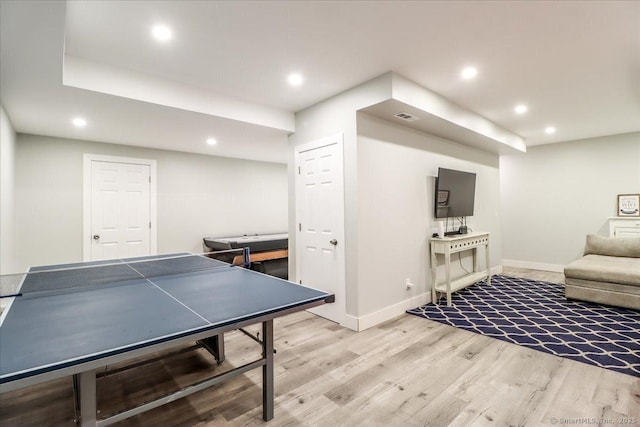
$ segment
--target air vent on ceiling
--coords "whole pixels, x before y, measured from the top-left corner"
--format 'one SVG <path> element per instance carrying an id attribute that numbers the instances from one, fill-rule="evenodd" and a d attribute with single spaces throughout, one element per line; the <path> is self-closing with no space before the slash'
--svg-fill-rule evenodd
<path id="1" fill-rule="evenodd" d="M 414 121 L 419 120 L 418 117 L 416 117 L 410 114 L 400 112 L 402 113 L 395 114 L 395 118 L 396 117 L 400 119 L 411 122 Z"/>

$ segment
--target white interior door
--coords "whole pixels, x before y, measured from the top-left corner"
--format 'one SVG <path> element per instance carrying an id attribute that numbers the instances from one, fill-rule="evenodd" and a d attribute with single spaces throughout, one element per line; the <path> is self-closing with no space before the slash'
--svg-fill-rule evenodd
<path id="1" fill-rule="evenodd" d="M 344 237 L 343 160 L 342 134 L 323 140 L 301 146 L 296 149 L 298 174 L 296 180 L 296 201 L 298 225 L 296 240 L 296 271 L 298 282 L 314 288 L 333 293 L 335 297 L 335 303 L 323 305 L 310 311 L 336 322 L 343 323 L 345 314 Z"/>
<path id="2" fill-rule="evenodd" d="M 89 190 L 85 197 L 88 201 L 88 213 L 85 205 L 85 260 L 98 260 L 115 259 L 150 255 L 155 253 L 152 236 L 152 203 L 152 188 L 151 183 L 152 165 L 141 163 L 91 159 L 89 166 L 89 177 L 85 177 L 85 186 L 89 183 Z"/>

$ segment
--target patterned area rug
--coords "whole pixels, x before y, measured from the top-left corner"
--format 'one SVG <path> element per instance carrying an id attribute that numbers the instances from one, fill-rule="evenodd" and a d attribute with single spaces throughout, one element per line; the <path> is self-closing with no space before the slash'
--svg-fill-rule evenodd
<path id="1" fill-rule="evenodd" d="M 442 323 L 537 350 L 634 376 L 640 378 L 640 311 L 613 307 L 565 299 L 563 285 L 539 281 L 497 275 L 492 277 L 490 286 L 483 281 L 452 295 L 453 307 L 447 307 L 444 297 L 438 305 L 430 304 L 406 311 L 412 314 Z"/>

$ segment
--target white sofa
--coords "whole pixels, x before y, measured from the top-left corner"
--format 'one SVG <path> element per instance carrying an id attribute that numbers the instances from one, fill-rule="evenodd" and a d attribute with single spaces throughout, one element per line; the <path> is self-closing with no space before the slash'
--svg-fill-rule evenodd
<path id="1" fill-rule="evenodd" d="M 583 257 L 567 265 L 564 270 L 565 278 L 565 296 L 569 299 L 575 299 L 640 310 L 640 238 L 613 238 L 596 235 L 588 235 Z"/>

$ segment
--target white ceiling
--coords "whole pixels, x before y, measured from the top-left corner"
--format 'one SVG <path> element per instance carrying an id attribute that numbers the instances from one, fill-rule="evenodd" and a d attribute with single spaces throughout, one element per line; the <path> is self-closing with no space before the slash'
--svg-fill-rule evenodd
<path id="1" fill-rule="evenodd" d="M 275 1 L 127 1 L 13 2 L 1 0 L 1 100 L 17 132 L 22 132 L 282 162 L 287 161 L 286 138 L 295 112 L 388 71 L 393 71 L 526 139 L 531 145 L 640 131 L 640 1 L 507 2 Z M 93 78 L 96 85 L 69 83 L 64 58 L 104 69 Z M 174 39 L 163 45 L 149 37 L 152 24 L 164 23 L 173 29 Z M 472 63 L 479 69 L 479 76 L 471 82 L 459 78 L 461 68 Z M 305 84 L 295 88 L 288 85 L 287 75 L 294 71 L 304 74 Z M 90 125 L 80 130 L 72 127 L 69 120 L 76 115 L 85 115 Z M 529 112 L 519 117 L 512 110 L 517 103 L 527 103 Z M 556 135 L 548 136 L 543 131 L 548 124 L 557 127 Z M 203 142 L 212 135 L 220 142 L 213 148 Z M 169 92 L 175 103 L 155 95 Z M 127 80 L 129 91 L 116 86 Z"/>

